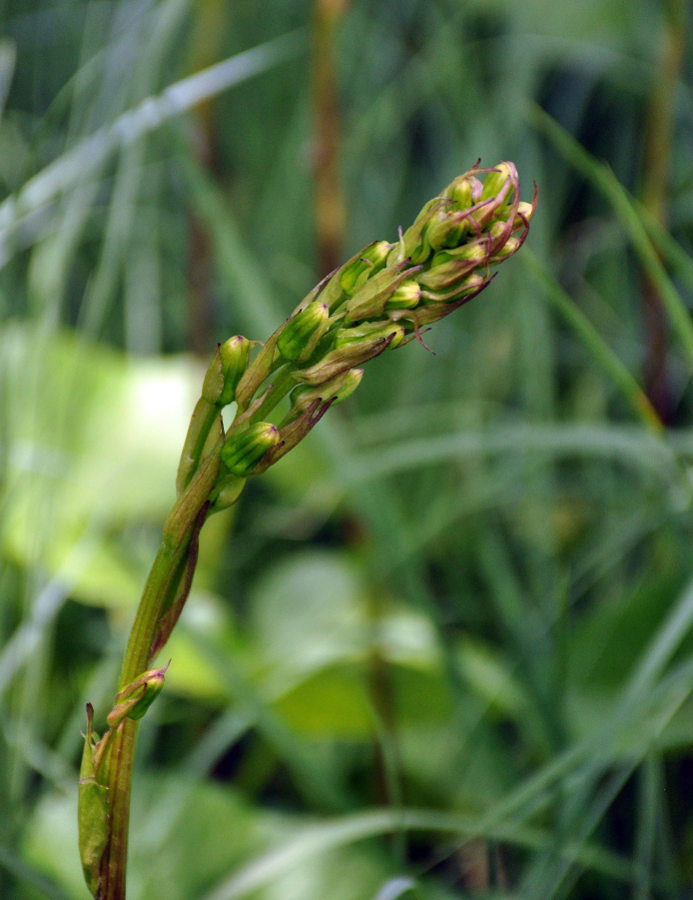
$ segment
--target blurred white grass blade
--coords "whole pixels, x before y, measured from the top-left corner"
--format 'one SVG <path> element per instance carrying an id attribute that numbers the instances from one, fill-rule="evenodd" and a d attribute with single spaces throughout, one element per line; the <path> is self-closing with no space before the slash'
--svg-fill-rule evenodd
<path id="1" fill-rule="evenodd" d="M 415 889 L 416 885 L 412 878 L 405 877 L 397 877 L 389 880 L 379 891 L 373 900 L 398 900 L 402 895 L 411 890 Z"/>
<path id="2" fill-rule="evenodd" d="M 0 267 L 8 261 L 13 250 L 12 231 L 23 219 L 26 226 L 28 217 L 35 215 L 61 193 L 84 181 L 86 176 L 98 170 L 115 150 L 132 142 L 205 100 L 299 54 L 303 46 L 302 31 L 295 31 L 236 55 L 173 84 L 157 95 L 146 98 L 133 109 L 126 111 L 112 123 L 99 129 L 46 167 L 29 180 L 18 194 L 8 197 L 0 206 Z"/>
<path id="3" fill-rule="evenodd" d="M 30 614 L 17 628 L 0 653 L 0 699 L 10 685 L 15 674 L 37 651 L 46 633 L 69 596 L 74 580 L 66 577 L 58 571 L 38 593 L 33 601 Z M 86 537 L 75 547 L 66 562 L 66 567 L 75 567 L 77 571 L 88 563 L 95 551 L 99 539 L 94 536 Z"/>

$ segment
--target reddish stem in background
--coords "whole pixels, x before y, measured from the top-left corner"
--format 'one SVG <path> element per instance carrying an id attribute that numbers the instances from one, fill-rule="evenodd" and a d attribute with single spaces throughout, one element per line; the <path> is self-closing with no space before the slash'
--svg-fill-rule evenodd
<path id="1" fill-rule="evenodd" d="M 644 137 L 641 194 L 643 205 L 661 225 L 666 226 L 668 217 L 671 152 L 676 89 L 680 79 L 686 39 L 687 3 L 683 0 L 671 0 L 665 5 L 663 29 L 658 57 L 659 61 L 650 93 Z M 644 364 L 645 389 L 661 420 L 666 424 L 671 424 L 674 414 L 674 402 L 669 381 L 667 356 L 668 344 L 665 312 L 656 286 L 644 272 L 641 277 L 643 296 L 643 312 L 646 348 Z"/>

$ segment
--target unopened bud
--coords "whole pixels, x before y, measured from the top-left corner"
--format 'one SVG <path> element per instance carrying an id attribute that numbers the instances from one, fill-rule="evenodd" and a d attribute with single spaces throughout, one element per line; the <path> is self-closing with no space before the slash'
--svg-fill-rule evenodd
<path id="1" fill-rule="evenodd" d="M 473 259 L 460 258 L 442 252 L 434 257 L 437 263 L 421 274 L 418 279 L 420 286 L 425 291 L 441 292 L 448 291 L 477 267 L 486 260 L 485 254 L 479 262 Z"/>
<path id="2" fill-rule="evenodd" d="M 251 349 L 253 342 L 241 335 L 235 335 L 223 343 L 219 349 L 223 378 L 223 389 L 217 401 L 218 406 L 224 406 L 232 402 L 235 396 L 235 390 L 248 364 Z"/>
<path id="3" fill-rule="evenodd" d="M 402 259 L 408 259 L 412 265 L 417 265 L 425 262 L 431 254 L 431 249 L 426 236 L 429 227 L 438 219 L 447 215 L 452 207 L 449 200 L 441 197 L 437 197 L 427 203 L 422 209 L 414 223 L 401 235 L 398 257 Z"/>
<path id="4" fill-rule="evenodd" d="M 267 451 L 279 442 L 279 432 L 275 425 L 263 421 L 249 426 L 244 429 L 230 432 L 224 445 L 221 450 L 221 459 L 228 470 L 233 474 L 243 477 L 250 475 Z"/>
<path id="5" fill-rule="evenodd" d="M 347 301 L 345 308 L 345 321 L 352 322 L 381 317 L 390 299 L 401 284 L 408 279 L 412 272 L 417 271 L 417 267 L 410 267 L 407 260 L 382 270 L 373 276 Z"/>
<path id="6" fill-rule="evenodd" d="M 334 343 L 336 349 L 366 345 L 374 341 L 384 339 L 390 339 L 389 348 L 393 349 L 400 344 L 405 335 L 405 330 L 404 326 L 390 322 L 368 322 L 341 329 L 336 332 Z"/>
<path id="7" fill-rule="evenodd" d="M 403 326 L 394 324 L 370 323 L 343 330 L 337 333 L 343 335 L 339 345 L 318 362 L 307 368 L 295 371 L 293 375 L 297 380 L 313 386 L 322 385 L 346 371 L 382 353 L 395 341 L 400 342 L 404 332 Z M 352 333 L 353 339 L 346 339 L 345 335 L 347 331 Z"/>
<path id="8" fill-rule="evenodd" d="M 290 398 L 292 405 L 291 417 L 304 410 L 315 401 L 338 403 L 350 396 L 358 387 L 362 379 L 363 369 L 353 368 L 345 371 L 317 387 L 310 387 L 306 385 L 300 385 L 292 391 Z"/>
<path id="9" fill-rule="evenodd" d="M 456 208 L 460 210 L 467 209 L 478 202 L 481 197 L 483 186 L 482 182 L 475 176 L 468 172 L 455 178 L 451 184 L 443 191 L 442 196 L 452 200 Z"/>
<path id="10" fill-rule="evenodd" d="M 512 163 L 500 162 L 486 175 L 483 183 L 483 187 L 480 200 L 484 200 L 501 196 L 505 199 L 507 199 L 508 192 L 513 183 L 517 181 L 517 172 L 515 167 Z"/>
<path id="11" fill-rule="evenodd" d="M 422 298 L 426 301 L 430 301 L 436 303 L 454 303 L 470 295 L 478 293 L 488 284 L 490 279 L 486 278 L 478 272 L 472 272 L 455 282 L 446 289 L 437 289 L 422 290 Z"/>
<path id="12" fill-rule="evenodd" d="M 367 246 L 354 258 L 342 266 L 338 273 L 339 284 L 342 290 L 350 296 L 380 269 L 384 266 L 392 246 L 389 242 L 379 241 Z"/>
<path id="13" fill-rule="evenodd" d="M 513 231 L 523 228 L 530 222 L 535 210 L 535 203 L 531 203 L 526 201 L 521 201 L 518 206 L 513 224 Z"/>
<path id="14" fill-rule="evenodd" d="M 163 688 L 164 684 L 164 677 L 169 664 L 162 668 L 148 670 L 116 694 L 116 704 L 107 716 L 107 722 L 110 728 L 116 727 L 125 717 L 136 720 L 142 718 Z"/>
<path id="15" fill-rule="evenodd" d="M 411 309 L 417 306 L 420 300 L 421 290 L 417 281 L 411 279 L 403 281 L 388 299 L 385 305 L 385 310 L 404 309 Z"/>
<path id="16" fill-rule="evenodd" d="M 489 257 L 488 261 L 490 265 L 496 264 L 510 257 L 519 249 L 522 244 L 522 240 L 517 237 L 509 236 L 496 253 Z"/>
<path id="17" fill-rule="evenodd" d="M 310 303 L 287 322 L 277 339 L 277 347 L 282 356 L 288 360 L 301 362 L 308 359 L 329 326 L 329 311 L 327 305 L 317 300 Z"/>

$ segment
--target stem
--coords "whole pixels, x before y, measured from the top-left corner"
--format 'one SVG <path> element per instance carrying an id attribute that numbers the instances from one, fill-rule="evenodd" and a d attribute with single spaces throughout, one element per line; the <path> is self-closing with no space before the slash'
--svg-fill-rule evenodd
<path id="1" fill-rule="evenodd" d="M 656 74 L 650 92 L 643 145 L 643 173 L 641 196 L 643 205 L 661 225 L 666 225 L 668 214 L 672 138 L 674 125 L 675 97 L 681 76 L 686 40 L 687 5 L 685 0 L 671 0 L 665 6 L 664 22 Z M 669 378 L 668 341 L 664 304 L 656 283 L 647 271 L 642 271 L 643 313 L 645 328 L 646 357 L 644 362 L 645 384 L 648 395 L 661 420 L 666 424 L 671 424 L 674 413 L 674 402 Z"/>
<path id="2" fill-rule="evenodd" d="M 185 562 L 202 523 L 205 507 L 219 471 L 219 455 L 222 444 L 221 439 L 202 463 L 185 491 L 174 505 L 164 524 L 162 542 L 149 574 L 134 620 L 124 658 L 119 681 L 119 691 L 148 668 L 160 620 L 175 599 L 184 572 L 189 584 L 192 574 L 187 572 Z M 117 728 L 109 746 L 103 776 L 109 791 L 111 817 L 109 843 L 101 861 L 99 889 L 96 896 L 97 900 L 124 900 L 126 893 L 126 875 L 131 779 L 138 722 L 126 718 Z"/>

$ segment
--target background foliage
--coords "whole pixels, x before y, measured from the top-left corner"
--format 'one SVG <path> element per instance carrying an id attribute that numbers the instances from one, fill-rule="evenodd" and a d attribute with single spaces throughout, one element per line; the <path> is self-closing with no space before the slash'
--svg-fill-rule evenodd
<path id="1" fill-rule="evenodd" d="M 366 900 L 485 898 L 683 898 L 692 887 L 693 569 L 691 261 L 693 203 L 691 59 L 684 3 L 418 0 L 280 2 L 276 0 L 3 0 L 0 52 L 0 630 L 0 893 L 3 898 L 85 898 L 76 850 L 75 783 L 86 699 L 108 710 L 129 623 L 172 496 L 176 460 L 204 366 L 217 342 L 238 331 L 262 340 L 329 267 L 375 238 L 393 239 L 424 202 L 475 161 L 515 160 L 529 200 L 534 179 L 541 195 L 529 242 L 482 297 L 426 336 L 434 357 L 416 344 L 372 362 L 360 390 L 278 466 L 247 489 L 237 510 L 206 525 L 194 592 L 166 655 L 173 658 L 165 690 L 141 730 L 133 816 L 131 896 L 225 900 L 237 897 Z"/>

